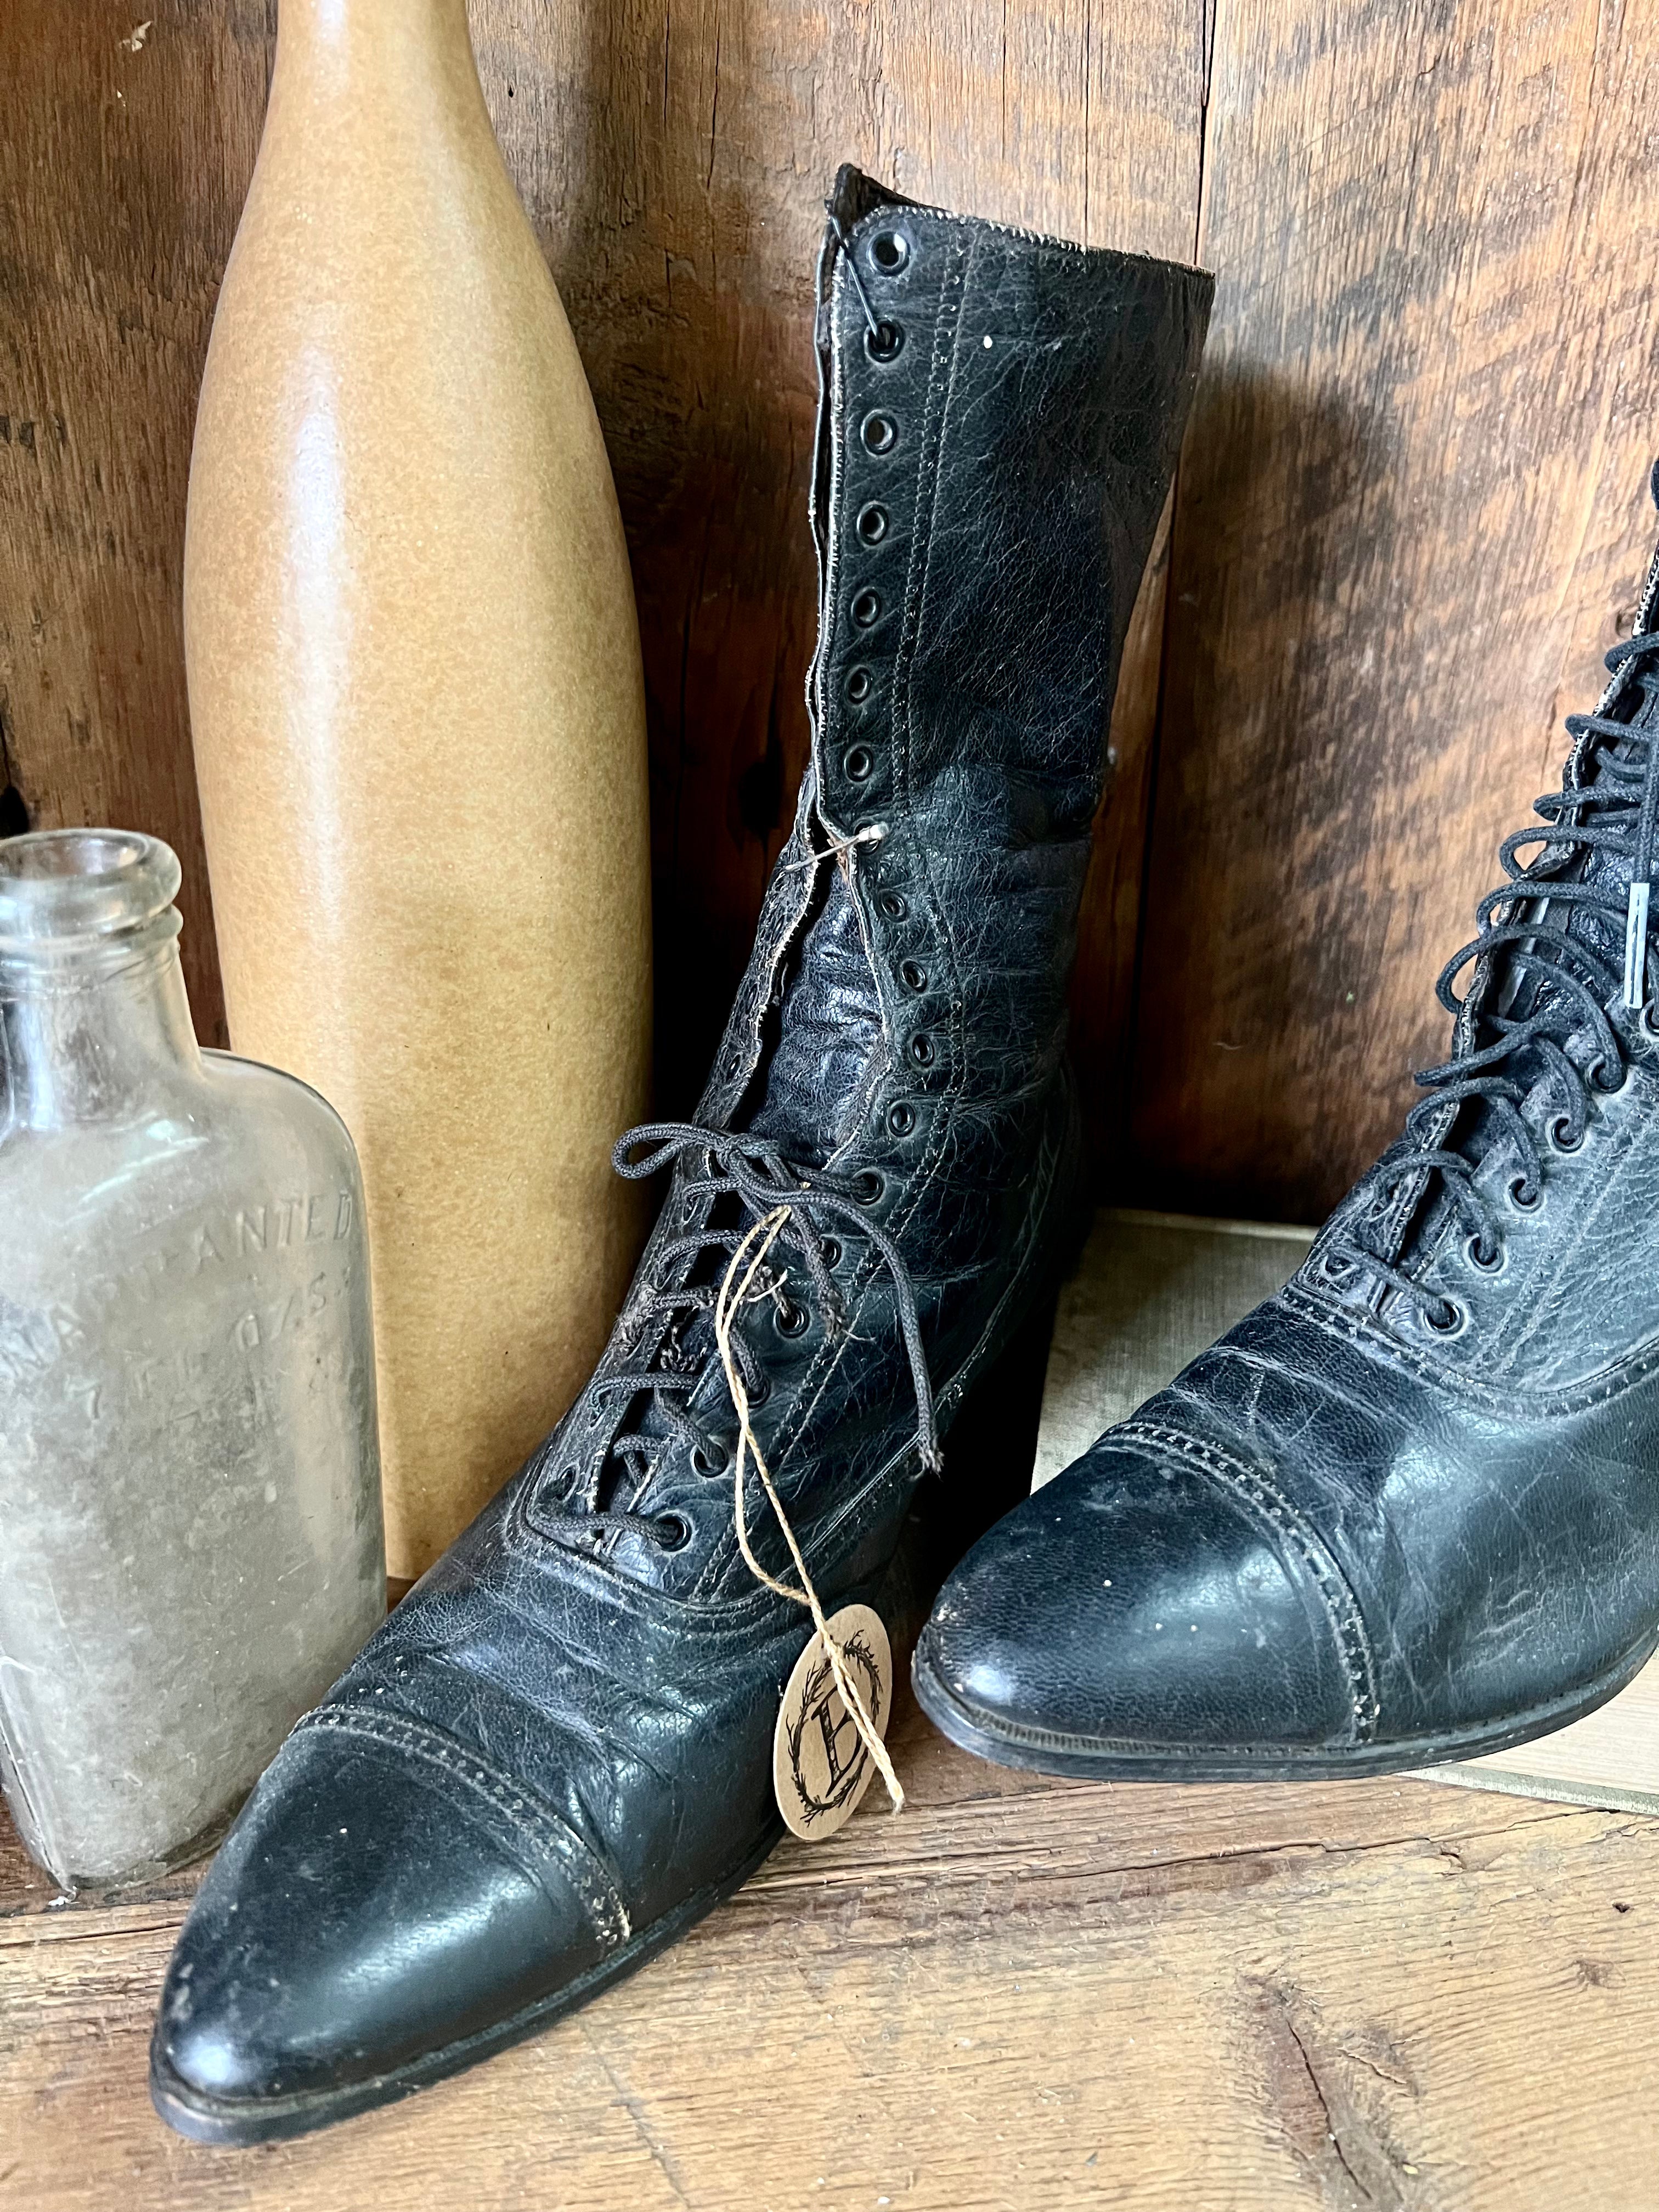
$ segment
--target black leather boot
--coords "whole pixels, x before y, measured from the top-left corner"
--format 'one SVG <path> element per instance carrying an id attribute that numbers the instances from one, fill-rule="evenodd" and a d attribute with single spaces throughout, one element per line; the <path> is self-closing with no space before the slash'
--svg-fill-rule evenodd
<path id="1" fill-rule="evenodd" d="M 1077 1111 L 1062 1058 L 1063 1005 L 1120 647 L 1171 473 L 1206 322 L 1211 280 L 1194 270 L 1067 246 L 911 204 L 848 169 L 838 179 L 820 265 L 821 404 L 811 515 L 822 566 L 820 637 L 809 685 L 814 743 L 793 830 L 767 889 L 755 948 L 695 1124 L 637 1130 L 617 1150 L 624 1173 L 673 1170 L 665 1202 L 611 1343 L 589 1385 L 544 1447 L 392 1616 L 324 1705 L 302 1720 L 243 1811 L 188 1917 L 166 1984 L 152 2050 L 152 2091 L 161 2115 L 189 2135 L 235 2142 L 295 2133 L 406 2093 L 537 2029 L 642 1962 L 742 1882 L 781 1833 L 771 1764 L 780 1694 L 811 1632 L 801 1606 L 758 1582 L 735 1540 L 734 1395 L 713 1341 L 713 1304 L 744 1238 L 769 1219 L 777 1231 L 730 1342 L 766 1461 L 823 1607 L 883 1603 L 901 1528 L 937 1438 L 1055 1274 L 1077 1227 Z M 794 1582 L 782 1529 L 752 1478 L 744 1515 L 760 1566 Z"/>
<path id="2" fill-rule="evenodd" d="M 1607 657 L 1613 679 L 1595 714 L 1574 717 L 1563 790 L 1537 803 L 1548 830 L 1520 831 L 1502 848 L 1508 880 L 1478 908 L 1479 936 L 1442 972 L 1438 995 L 1455 1018 L 1450 1052 L 1394 1145 L 1334 1215 L 1294 1280 L 990 1533 L 948 1580 L 916 1651 L 913 1679 L 924 1709 L 953 1740 L 996 1761 L 1079 1776 L 1218 1778 L 1389 1771 L 1494 1750 L 1567 1723 L 1619 1690 L 1659 1640 L 1659 1066 L 1646 921 L 1659 776 L 1659 557 L 1630 639 Z"/>

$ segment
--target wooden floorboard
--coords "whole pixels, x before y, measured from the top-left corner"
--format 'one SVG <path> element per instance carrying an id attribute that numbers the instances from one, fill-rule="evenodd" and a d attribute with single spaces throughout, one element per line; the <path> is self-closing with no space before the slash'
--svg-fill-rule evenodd
<path id="1" fill-rule="evenodd" d="M 448 2212 L 810 2207 L 819 2212 L 1127 2205 L 1166 2212 L 1299 2212 L 1299 2208 L 1616 2212 L 1659 2204 L 1659 1821 L 1412 1782 L 1228 1789 L 1063 1785 L 984 1767 L 945 1745 L 909 1711 L 896 1738 L 911 1802 L 896 1820 L 872 1798 L 842 1836 L 817 1847 L 787 1844 L 744 1892 L 673 1952 L 542 2039 L 399 2106 L 302 2142 L 243 2152 L 199 2149 L 173 2137 L 149 2113 L 143 2079 L 151 2006 L 192 1881 L 180 1876 L 126 1899 L 58 1902 L 9 1842 L 0 1871 L 0 2204 L 37 2211 L 337 2211 L 441 2203 Z"/>

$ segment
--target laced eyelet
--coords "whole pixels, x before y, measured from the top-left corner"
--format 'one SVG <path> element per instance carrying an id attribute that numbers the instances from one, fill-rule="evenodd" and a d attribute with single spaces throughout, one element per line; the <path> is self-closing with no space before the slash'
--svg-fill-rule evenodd
<path id="1" fill-rule="evenodd" d="M 1620 1097 L 1628 1087 L 1631 1080 L 1631 1066 L 1626 1060 L 1619 1062 L 1619 1081 L 1610 1085 L 1603 1083 L 1598 1079 L 1607 1065 L 1605 1060 L 1597 1060 L 1586 1072 L 1587 1079 L 1597 1097 L 1603 1100 L 1610 1100 Z"/>
<path id="2" fill-rule="evenodd" d="M 908 902 L 902 895 L 895 891 L 885 891 L 879 895 L 878 904 L 882 914 L 890 919 L 903 919 L 908 913 Z"/>
<path id="3" fill-rule="evenodd" d="M 1468 1264 L 1483 1274 L 1492 1275 L 1502 1272 L 1506 1261 L 1506 1255 L 1501 1242 L 1497 1244 L 1490 1258 L 1483 1256 L 1480 1236 L 1472 1234 L 1465 1242 L 1464 1254 Z"/>
<path id="4" fill-rule="evenodd" d="M 713 1459 L 700 1443 L 693 1447 L 690 1453 L 690 1460 L 694 1471 L 702 1478 L 712 1480 L 724 1473 L 731 1462 L 730 1449 L 722 1449 L 720 1457 Z"/>
<path id="5" fill-rule="evenodd" d="M 772 1390 L 770 1376 L 763 1371 L 757 1377 L 753 1384 L 747 1388 L 747 1401 L 750 1407 L 755 1408 L 763 1406 L 770 1397 Z"/>
<path id="6" fill-rule="evenodd" d="M 910 256 L 910 245 L 908 236 L 901 230 L 895 229 L 877 233 L 870 242 L 870 258 L 875 268 L 884 275 L 894 275 L 904 268 Z"/>
<path id="7" fill-rule="evenodd" d="M 919 1066 L 927 1067 L 933 1064 L 936 1057 L 936 1049 L 933 1038 L 925 1032 L 920 1032 L 911 1037 L 908 1049 L 912 1061 Z"/>
<path id="8" fill-rule="evenodd" d="M 860 702 L 869 696 L 873 689 L 874 680 L 871 672 L 867 668 L 859 667 L 853 670 L 848 677 L 845 689 L 848 699 L 854 703 Z"/>
<path id="9" fill-rule="evenodd" d="M 874 1169 L 866 1169 L 860 1172 L 854 1179 L 852 1188 L 855 1203 L 870 1207 L 878 1202 L 885 1190 L 884 1178 Z"/>
<path id="10" fill-rule="evenodd" d="M 901 978 L 908 989 L 918 994 L 926 990 L 928 981 L 927 971 L 915 959 L 907 959 L 901 963 L 899 971 Z"/>
<path id="11" fill-rule="evenodd" d="M 774 1305 L 774 1324 L 778 1334 L 791 1339 L 797 1338 L 805 1332 L 810 1322 L 810 1314 L 805 1307 L 785 1297 L 780 1297 Z"/>
<path id="12" fill-rule="evenodd" d="M 1509 1203 L 1516 1211 L 1525 1213 L 1535 1212 L 1542 1203 L 1543 1194 L 1541 1185 L 1529 1190 L 1524 1175 L 1517 1175 L 1510 1178 L 1506 1187 L 1506 1196 Z"/>
<path id="13" fill-rule="evenodd" d="M 867 355 L 872 361 L 883 363 L 890 362 L 896 357 L 904 345 L 904 332 L 900 325 L 884 319 L 878 321 L 873 330 L 866 330 L 865 343 Z"/>
<path id="14" fill-rule="evenodd" d="M 843 1256 L 843 1248 L 839 1239 L 832 1236 L 822 1239 L 822 1255 L 825 1267 L 831 1271 L 839 1266 Z"/>
<path id="15" fill-rule="evenodd" d="M 1648 1000 L 1640 1010 L 1638 1026 L 1649 1042 L 1659 1045 L 1659 1025 L 1656 1024 L 1655 1014 L 1659 1013 L 1659 1007 L 1653 1000 Z"/>
<path id="16" fill-rule="evenodd" d="M 1467 1311 L 1451 1298 L 1443 1298 L 1438 1307 L 1425 1310 L 1423 1316 L 1425 1325 L 1436 1334 L 1448 1336 L 1459 1333 L 1468 1319 Z"/>
<path id="17" fill-rule="evenodd" d="M 860 744 L 850 748 L 843 757 L 843 769 L 849 780 L 856 783 L 868 781 L 875 769 L 874 755 L 868 747 Z"/>
<path id="18" fill-rule="evenodd" d="M 867 629 L 872 626 L 879 617 L 882 611 L 882 602 L 878 593 L 872 587 L 867 586 L 860 590 L 853 599 L 850 610 L 853 621 L 859 628 Z"/>
<path id="19" fill-rule="evenodd" d="M 654 1525 L 654 1540 L 659 1549 L 668 1553 L 675 1553 L 684 1549 L 690 1541 L 692 1534 L 691 1524 L 684 1514 L 672 1512 L 658 1516 Z"/>
<path id="20" fill-rule="evenodd" d="M 1576 1137 L 1570 1136 L 1570 1120 L 1565 1114 L 1559 1114 L 1552 1117 L 1547 1127 L 1547 1137 L 1553 1151 L 1560 1155 L 1571 1155 L 1581 1149 L 1584 1140 L 1585 1132 L 1581 1129 Z"/>
<path id="21" fill-rule="evenodd" d="M 902 1138 L 910 1134 L 915 1127 L 916 1116 L 914 1108 L 907 1102 L 901 1101 L 894 1103 L 890 1109 L 886 1118 L 888 1129 L 896 1137 Z"/>
<path id="22" fill-rule="evenodd" d="M 861 508 L 856 519 L 855 528 L 860 539 L 868 546 L 880 543 L 886 534 L 890 520 L 887 509 L 878 502 L 870 502 Z"/>
<path id="23" fill-rule="evenodd" d="M 893 450 L 898 440 L 898 426 L 894 417 L 878 409 L 866 416 L 860 425 L 860 439 L 866 451 L 873 456 L 884 456 Z"/>

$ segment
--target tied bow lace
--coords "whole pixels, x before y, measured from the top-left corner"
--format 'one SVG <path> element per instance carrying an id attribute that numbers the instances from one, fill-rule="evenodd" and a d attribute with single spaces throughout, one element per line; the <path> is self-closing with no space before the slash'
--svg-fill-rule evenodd
<path id="1" fill-rule="evenodd" d="M 1560 791 L 1540 798 L 1534 810 L 1550 827 L 1515 832 L 1499 849 L 1508 880 L 1477 908 L 1478 935 L 1444 966 L 1436 995 L 1455 1018 L 1454 1058 L 1414 1078 L 1431 1094 L 1407 1114 L 1405 1131 L 1413 1148 L 1395 1160 L 1383 1184 L 1363 1184 L 1333 1225 L 1322 1264 L 1337 1280 L 1358 1270 L 1411 1298 L 1431 1328 L 1446 1332 L 1460 1325 L 1459 1310 L 1398 1265 L 1407 1231 L 1437 1180 L 1469 1234 L 1469 1255 L 1478 1267 L 1495 1269 L 1501 1257 L 1501 1224 L 1490 1200 L 1474 1186 L 1479 1156 L 1453 1147 L 1454 1124 L 1465 1104 L 1480 1100 L 1522 1162 L 1506 1194 L 1522 1212 L 1537 1204 L 1544 1167 L 1538 1133 L 1520 1107 L 1541 1073 L 1554 1092 L 1558 1109 L 1547 1118 L 1549 1141 L 1557 1151 L 1575 1151 L 1588 1125 L 1591 1092 L 1622 1088 L 1628 1047 L 1607 1015 L 1610 1002 L 1645 1012 L 1650 907 L 1659 795 L 1659 630 L 1624 641 L 1606 656 L 1607 671 L 1627 680 L 1607 705 L 1627 708 L 1629 720 L 1604 711 L 1567 717 L 1565 729 L 1576 743 Z M 1629 860 L 1628 884 L 1595 876 L 1601 855 Z M 1594 1042 L 1583 1068 L 1565 1049 L 1568 1039 L 1588 1029 Z M 1461 1000 L 1452 987 L 1472 962 L 1474 973 Z M 1623 931 L 1622 977 L 1608 952 Z M 1542 848 L 1524 866 L 1516 854 L 1534 844 Z"/>
<path id="2" fill-rule="evenodd" d="M 732 1463 L 735 1529 L 744 1560 L 762 1584 L 810 1611 L 848 1712 L 899 1810 L 904 1792 L 827 1620 L 751 1423 L 751 1411 L 767 1395 L 767 1378 L 737 1322 L 744 1308 L 771 1302 L 775 1322 L 787 1335 L 805 1326 L 805 1316 L 787 1293 L 787 1275 L 768 1264 L 775 1248 L 792 1245 L 799 1254 L 830 1331 L 846 1322 L 823 1223 L 848 1224 L 872 1246 L 890 1276 L 917 1406 L 916 1443 L 925 1468 L 940 1466 L 931 1382 L 913 1286 L 900 1248 L 866 1211 L 879 1187 L 869 1174 L 848 1177 L 798 1164 L 762 1136 L 679 1122 L 653 1122 L 629 1131 L 612 1153 L 618 1174 L 642 1181 L 679 1162 L 685 1169 L 669 1203 L 695 1211 L 699 1224 L 664 1240 L 654 1255 L 654 1281 L 624 1316 L 623 1328 L 633 1351 L 654 1336 L 654 1356 L 599 1375 L 590 1395 L 613 1407 L 613 1418 L 592 1455 L 581 1498 L 563 1502 L 563 1513 L 586 1530 L 626 1530 L 675 1549 L 690 1534 L 680 1516 L 604 1508 L 599 1501 L 607 1462 L 625 1468 L 635 1496 L 644 1487 L 665 1438 L 684 1441 L 700 1473 L 719 1472 L 728 1449 L 693 1418 L 689 1407 L 707 1363 L 684 1342 L 688 1328 L 707 1315 L 739 1429 Z M 773 1577 L 755 1556 L 749 1532 L 744 1486 L 751 1462 L 799 1576 L 799 1588 Z M 641 1398 L 655 1407 L 656 1434 L 628 1416 Z M 697 1279 L 707 1255 L 726 1255 L 720 1283 Z"/>

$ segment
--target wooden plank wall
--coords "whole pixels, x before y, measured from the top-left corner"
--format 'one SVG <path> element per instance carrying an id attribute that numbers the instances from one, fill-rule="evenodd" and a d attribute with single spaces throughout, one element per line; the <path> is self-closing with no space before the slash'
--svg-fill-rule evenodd
<path id="1" fill-rule="evenodd" d="M 812 407 L 811 267 L 827 179 L 849 157 L 918 196 L 1103 243 L 1205 260 L 1220 278 L 1211 360 L 1161 555 L 1144 596 L 1113 730 L 1116 763 L 1085 911 L 1076 1024 L 1103 1180 L 1121 1194 L 1313 1218 L 1389 1133 L 1443 1032 L 1431 982 L 1491 872 L 1496 840 L 1553 781 L 1561 713 L 1586 701 L 1645 556 L 1642 487 L 1659 388 L 1649 276 L 1658 30 L 1615 0 L 1182 0 L 1176 9 L 1104 9 L 1089 0 L 471 0 L 490 111 L 570 310 L 611 444 L 635 564 L 651 707 L 659 938 L 660 1103 L 689 1103 L 737 970 L 803 758 L 815 580 L 803 514 Z M 258 141 L 276 0 L 14 1 L 5 46 L 0 206 L 0 828 L 112 817 L 166 834 L 185 856 L 191 989 L 204 1035 L 221 1020 L 188 754 L 176 602 L 189 427 L 216 283 Z"/>
<path id="2" fill-rule="evenodd" d="M 1496 846 L 1559 781 L 1563 714 L 1595 704 L 1601 656 L 1632 614 L 1656 529 L 1646 478 L 1659 442 L 1659 303 L 1648 246 L 1659 210 L 1659 22 L 1615 0 L 1219 0 L 1211 75 L 1200 253 L 1221 279 L 1207 377 L 1181 475 L 1136 1057 L 1134 1126 L 1142 1188 L 1198 1209 L 1314 1220 L 1396 1130 L 1413 1092 L 1407 1072 L 1442 1059 L 1449 1026 L 1433 994 L 1440 966 L 1470 935 L 1476 898 L 1502 879 Z"/>

